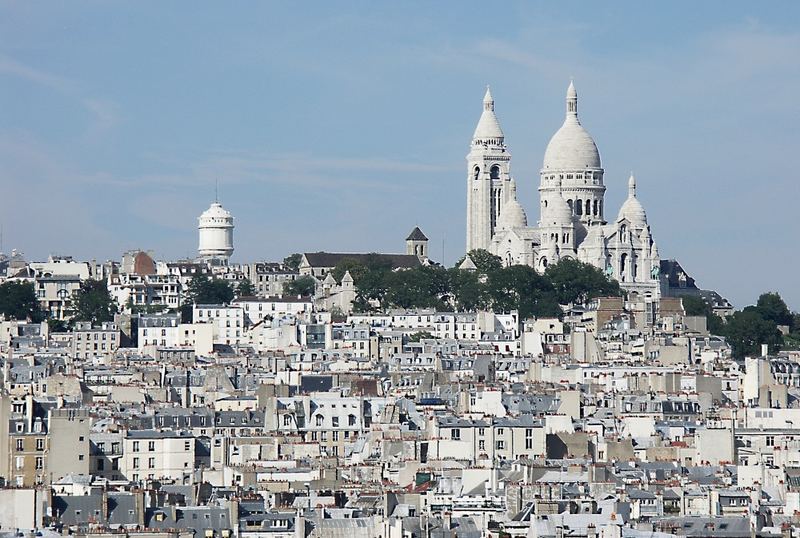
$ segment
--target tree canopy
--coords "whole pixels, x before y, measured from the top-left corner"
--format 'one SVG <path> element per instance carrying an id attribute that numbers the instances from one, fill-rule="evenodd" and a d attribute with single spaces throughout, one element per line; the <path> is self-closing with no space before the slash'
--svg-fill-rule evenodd
<path id="1" fill-rule="evenodd" d="M 547 268 L 544 275 L 552 282 L 559 304 L 582 304 L 594 298 L 604 296 L 621 296 L 621 290 L 617 281 L 609 279 L 604 272 L 590 264 L 585 263 L 569 258 L 565 258 Z"/>
<path id="2" fill-rule="evenodd" d="M 712 334 L 721 335 L 723 331 L 723 326 L 724 322 L 720 316 L 714 313 L 713 309 L 710 304 L 705 301 L 702 297 L 695 295 L 683 295 L 679 297 L 681 299 L 685 314 L 688 316 L 705 316 L 707 321 L 707 330 Z"/>
<path id="3" fill-rule="evenodd" d="M 732 349 L 733 357 L 742 358 L 746 356 L 756 356 L 760 355 L 762 344 L 767 344 L 773 353 L 782 347 L 783 338 L 774 321 L 764 319 L 757 309 L 747 308 L 742 311 L 738 311 L 728 318 L 723 328 L 722 332 Z"/>
<path id="4" fill-rule="evenodd" d="M 474 249 L 463 256 L 457 261 L 455 267 L 458 268 L 463 263 L 468 255 L 476 267 L 479 273 L 484 274 L 488 274 L 500 270 L 503 266 L 502 259 L 484 249 Z"/>
<path id="5" fill-rule="evenodd" d="M 93 325 L 105 322 L 113 321 L 117 308 L 116 302 L 109 292 L 105 281 L 92 279 L 83 281 L 73 301 L 74 320 L 79 321 L 90 321 Z"/>
<path id="6" fill-rule="evenodd" d="M 787 346 L 796 348 L 800 342 L 799 326 L 796 322 L 797 314 L 791 312 L 779 294 L 773 291 L 761 294 L 756 304 L 735 312 L 724 320 L 715 314 L 712 307 L 701 298 L 696 296 L 681 296 L 686 315 L 703 315 L 707 317 L 709 333 L 724 336 L 731 347 L 732 355 L 738 359 L 748 356 L 760 356 L 762 344 L 767 344 L 769 352 L 775 352 Z M 780 325 L 789 327 L 786 335 L 777 327 Z"/>
<path id="7" fill-rule="evenodd" d="M 478 270 L 463 270 L 456 267 L 449 269 L 439 266 L 421 266 L 409 269 L 392 270 L 390 261 L 376 254 L 364 260 L 349 258 L 342 260 L 332 271 L 332 276 L 340 282 L 346 271 L 353 277 L 356 295 L 353 308 L 357 311 L 384 310 L 390 308 L 430 308 L 443 309 L 452 308 L 462 311 L 472 311 L 489 308 L 499 311 L 519 310 L 521 317 L 558 317 L 562 312 L 559 303 L 583 301 L 599 296 L 621 294 L 619 286 L 590 265 L 570 260 L 568 266 L 560 267 L 557 263 L 550 272 L 542 275 L 529 266 L 503 267 L 500 259 L 484 250 L 477 250 L 469 253 Z"/>
<path id="8" fill-rule="evenodd" d="M 204 274 L 200 274 L 193 277 L 189 283 L 187 289 L 187 298 L 189 303 L 200 304 L 229 304 L 234 298 L 234 289 L 228 281 L 222 279 L 210 278 Z"/>
<path id="9" fill-rule="evenodd" d="M 792 328 L 794 322 L 794 317 L 786 304 L 778 293 L 774 292 L 768 292 L 760 295 L 755 306 L 762 317 L 766 320 L 772 321 L 777 325 L 784 325 Z"/>
<path id="10" fill-rule="evenodd" d="M 299 253 L 294 253 L 284 258 L 283 264 L 290 269 L 297 271 L 302 261 L 302 255 Z"/>
<path id="11" fill-rule="evenodd" d="M 306 275 L 284 284 L 284 293 L 291 295 L 310 296 L 314 294 L 316 286 L 316 282 L 313 277 Z"/>
<path id="12" fill-rule="evenodd" d="M 9 319 L 20 320 L 30 320 L 36 322 L 43 321 L 44 315 L 40 309 L 33 283 L 29 282 L 15 281 L 11 281 L 0 284 L 0 313 Z"/>
<path id="13" fill-rule="evenodd" d="M 235 294 L 238 297 L 251 297 L 256 295 L 256 288 L 250 280 L 246 279 L 242 280 L 237 284 Z"/>

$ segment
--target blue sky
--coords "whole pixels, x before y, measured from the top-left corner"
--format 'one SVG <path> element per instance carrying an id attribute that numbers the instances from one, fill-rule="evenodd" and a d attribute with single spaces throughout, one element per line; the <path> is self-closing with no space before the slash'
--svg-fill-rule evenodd
<path id="1" fill-rule="evenodd" d="M 762 290 L 779 290 L 794 309 L 800 309 L 798 222 L 800 127 L 800 3 L 670 2 L 655 9 L 651 3 L 417 2 L 220 3 L 204 2 L 18 2 L 0 2 L 0 214 L 6 251 L 16 247 L 33 259 L 57 252 L 83 258 L 116 259 L 129 248 L 153 249 L 162 259 L 192 256 L 196 248 L 196 218 L 214 197 L 214 182 L 219 179 L 222 203 L 237 217 L 235 260 L 275 259 L 303 250 L 402 251 L 404 237 L 417 224 L 432 239 L 431 255 L 451 263 L 464 252 L 466 155 L 486 84 L 491 85 L 512 157 L 512 170 L 531 223 L 536 221 L 538 172 L 545 146 L 562 121 L 564 93 L 570 77 L 576 79 L 582 121 L 599 145 L 606 173 L 606 204 L 612 217 L 625 197 L 628 172 L 636 172 L 638 189 L 662 256 L 677 258 L 702 286 L 716 288 L 740 307 L 752 302 Z"/>

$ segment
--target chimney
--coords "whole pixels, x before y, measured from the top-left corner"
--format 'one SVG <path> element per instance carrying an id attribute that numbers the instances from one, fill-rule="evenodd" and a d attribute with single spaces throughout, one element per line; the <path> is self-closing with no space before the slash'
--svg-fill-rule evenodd
<path id="1" fill-rule="evenodd" d="M 33 420 L 34 416 L 33 409 L 34 402 L 33 395 L 29 393 L 25 397 L 25 408 L 26 418 L 27 432 L 29 433 L 33 431 Z"/>

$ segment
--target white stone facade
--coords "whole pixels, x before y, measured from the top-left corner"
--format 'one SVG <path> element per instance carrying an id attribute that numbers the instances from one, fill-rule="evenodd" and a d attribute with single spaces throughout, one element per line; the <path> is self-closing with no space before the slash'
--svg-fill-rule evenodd
<path id="1" fill-rule="evenodd" d="M 529 226 L 526 214 L 516 195 L 516 184 L 510 173 L 510 154 L 505 144 L 505 138 L 494 111 L 494 101 L 488 89 L 483 101 L 483 111 L 474 135 L 468 156 L 467 219 L 467 251 L 485 249 L 501 258 L 506 265 L 524 264 L 543 272 L 548 265 L 565 258 L 573 258 L 596 266 L 618 281 L 625 290 L 652 296 L 659 295 L 659 254 L 648 225 L 645 212 L 636 195 L 636 181 L 632 175 L 628 182 L 628 197 L 614 220 L 606 221 L 604 204 L 605 184 L 600 154 L 594 141 L 578 120 L 578 97 L 574 86 L 571 82 L 567 90 L 565 121 L 547 145 L 540 174 L 540 218 L 537 227 Z"/>

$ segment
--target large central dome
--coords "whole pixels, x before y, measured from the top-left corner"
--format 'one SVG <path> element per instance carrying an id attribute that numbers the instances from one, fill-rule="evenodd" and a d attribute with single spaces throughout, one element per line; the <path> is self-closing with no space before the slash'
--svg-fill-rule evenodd
<path id="1" fill-rule="evenodd" d="M 574 86 L 571 82 L 567 94 L 567 109 L 564 123 L 551 139 L 544 154 L 543 171 L 570 170 L 578 171 L 588 168 L 601 168 L 601 161 L 599 152 L 593 139 L 580 123 L 577 114 L 577 95 Z"/>

